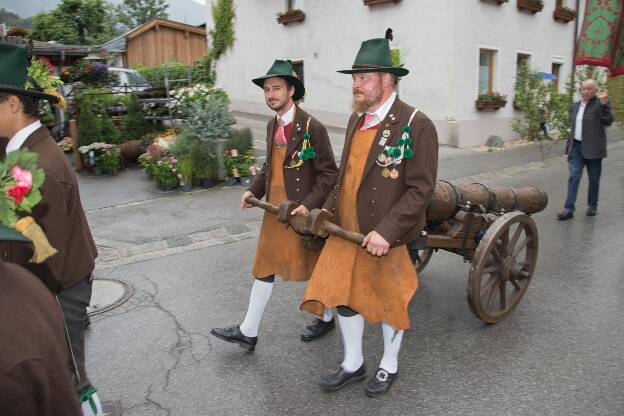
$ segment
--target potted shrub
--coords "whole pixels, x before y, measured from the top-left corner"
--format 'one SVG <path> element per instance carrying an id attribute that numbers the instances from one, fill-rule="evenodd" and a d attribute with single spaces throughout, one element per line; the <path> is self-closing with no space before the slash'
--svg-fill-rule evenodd
<path id="1" fill-rule="evenodd" d="M 493 93 L 480 94 L 477 99 L 474 106 L 478 109 L 492 109 L 496 110 L 505 106 L 507 102 L 507 96 L 494 91 Z"/>
<path id="2" fill-rule="evenodd" d="M 96 158 L 96 165 L 99 166 L 103 174 L 108 175 L 116 175 L 121 167 L 121 159 L 119 151 L 117 147 L 112 147 L 104 151 L 99 154 Z"/>
<path id="3" fill-rule="evenodd" d="M 154 169 L 154 177 L 160 189 L 167 191 L 171 191 L 178 186 L 177 159 L 172 156 L 166 156 L 156 162 Z"/>
<path id="4" fill-rule="evenodd" d="M 99 142 L 96 142 L 89 145 L 80 147 L 79 151 L 82 157 L 83 166 L 90 169 L 95 176 L 100 176 L 104 173 L 113 175 L 117 173 L 121 164 L 119 152 L 115 146 L 111 144 Z"/>
<path id="5" fill-rule="evenodd" d="M 216 174 L 216 159 L 208 144 L 199 141 L 192 146 L 190 155 L 193 167 L 192 175 L 197 184 L 205 188 L 210 188 L 216 184 L 215 178 Z"/>
<path id="6" fill-rule="evenodd" d="M 192 161 L 190 157 L 184 157 L 178 159 L 177 166 L 177 174 L 179 181 L 180 185 L 180 189 L 184 192 L 188 192 L 192 190 L 192 182 L 193 166 Z"/>

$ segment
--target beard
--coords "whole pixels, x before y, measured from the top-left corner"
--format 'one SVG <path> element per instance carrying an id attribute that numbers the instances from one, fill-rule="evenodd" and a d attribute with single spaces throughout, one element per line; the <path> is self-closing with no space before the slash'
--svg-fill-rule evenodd
<path id="1" fill-rule="evenodd" d="M 382 100 L 383 96 L 383 90 L 380 88 L 368 92 L 360 90 L 353 90 L 353 101 L 352 105 L 355 112 L 363 112 L 377 104 Z M 358 97 L 358 99 L 355 98 Z"/>
<path id="2" fill-rule="evenodd" d="M 277 99 L 270 101 L 266 101 L 267 106 L 273 110 L 273 111 L 278 112 L 282 111 L 288 102 Z"/>

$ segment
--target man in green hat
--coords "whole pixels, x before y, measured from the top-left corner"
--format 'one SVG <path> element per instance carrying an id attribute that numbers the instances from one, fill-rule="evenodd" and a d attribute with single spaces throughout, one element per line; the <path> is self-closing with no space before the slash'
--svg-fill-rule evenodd
<path id="1" fill-rule="evenodd" d="M 0 148 L 0 161 L 7 154 L 18 149 L 27 149 L 38 154 L 38 167 L 44 170 L 46 180 L 41 187 L 42 201 L 32 210 L 32 215 L 58 253 L 40 264 L 26 262 L 30 257 L 24 253 L 24 246 L 0 242 L 0 256 L 10 262 L 20 263 L 40 279 L 59 300 L 63 313 L 76 366 L 75 388 L 82 401 L 100 401 L 87 376 L 85 362 L 85 331 L 86 309 L 90 302 L 92 277 L 97 251 L 81 203 L 76 178 L 65 157 L 37 117 L 38 99 L 45 99 L 55 103 L 59 98 L 51 91 L 45 91 L 40 86 L 50 84 L 49 74 L 39 74 L 40 79 L 34 79 L 29 74 L 30 61 L 26 50 L 18 45 L 0 44 L 0 136 L 10 139 L 4 148 Z M 91 414 L 101 414 L 100 410 Z"/>
<path id="2" fill-rule="evenodd" d="M 249 197 L 261 198 L 266 195 L 268 202 L 277 205 L 287 199 L 301 204 L 292 212 L 307 214 L 309 210 L 321 207 L 336 181 L 337 169 L 326 129 L 320 122 L 295 104 L 306 93 L 303 84 L 295 74 L 289 61 L 276 60 L 265 76 L 253 79 L 253 83 L 264 89 L 265 102 L 276 114 L 267 124 L 267 156 L 263 168 L 242 196 L 241 207 L 247 209 Z M 261 319 L 272 293 L 275 275 L 279 275 L 283 280 L 302 281 L 309 279 L 319 254 L 303 246 L 300 236 L 293 229 L 278 222 L 276 215 L 265 213 L 262 224 L 252 274 L 255 278 L 251 293 L 247 314 L 241 324 L 223 328 L 213 328 L 210 333 L 223 340 L 236 343 L 246 350 L 253 351 L 257 342 L 257 335 Z M 330 310 L 325 310 L 312 324 L 307 326 L 301 336 L 302 341 L 309 341 L 319 338 L 335 326 L 333 315 Z"/>
<path id="3" fill-rule="evenodd" d="M 349 119 L 337 185 L 328 198 L 323 208 L 333 214 L 335 223 L 345 228 L 366 235 L 362 247 L 333 236 L 329 237 L 307 287 L 301 308 L 320 316 L 324 308 L 336 307 L 344 345 L 344 358 L 337 372 L 322 377 L 320 384 L 326 390 L 333 391 L 366 376 L 362 347 L 364 321 L 382 323 L 384 353 L 381 362 L 366 386 L 365 393 L 371 397 L 385 394 L 398 375 L 398 355 L 404 332 L 410 325 L 407 307 L 418 286 L 417 274 L 409 256 L 406 244 L 416 239 L 424 228 L 426 209 L 433 195 L 437 170 L 437 135 L 434 125 L 426 115 L 398 99 L 395 88 L 399 78 L 408 74 L 407 69 L 393 65 L 388 39 L 371 39 L 363 43 L 351 69 L 338 72 L 352 74 L 354 111 Z"/>
<path id="4" fill-rule="evenodd" d="M 0 256 L 0 338 L 0 408 L 3 416 L 49 415 L 54 416 L 81 416 L 79 405 L 67 367 L 68 346 L 65 340 L 63 319 L 56 299 L 37 277 L 19 265 L 4 262 Z M 30 250 L 30 241 L 17 231 L 0 225 L 0 242 L 23 245 L 25 250 Z"/>

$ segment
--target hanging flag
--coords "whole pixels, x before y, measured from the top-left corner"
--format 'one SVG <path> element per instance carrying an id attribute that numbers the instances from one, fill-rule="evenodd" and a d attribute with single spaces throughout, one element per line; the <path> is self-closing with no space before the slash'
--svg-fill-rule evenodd
<path id="1" fill-rule="evenodd" d="M 587 0 L 583 24 L 577 46 L 577 54 L 576 65 L 591 65 L 609 68 L 611 75 L 624 75 L 624 0 Z"/>

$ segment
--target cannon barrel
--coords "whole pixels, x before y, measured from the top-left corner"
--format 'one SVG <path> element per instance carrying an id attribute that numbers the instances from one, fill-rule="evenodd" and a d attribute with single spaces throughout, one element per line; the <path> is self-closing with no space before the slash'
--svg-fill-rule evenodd
<path id="1" fill-rule="evenodd" d="M 436 183 L 434 195 L 427 211 L 427 221 L 444 221 L 453 218 L 460 208 L 468 203 L 482 206 L 486 211 L 498 213 L 513 211 L 521 211 L 528 215 L 544 210 L 548 202 L 547 194 L 540 188 L 533 186 L 527 186 L 519 188 L 514 188 L 504 185 L 490 187 L 479 183 L 469 183 L 455 185 L 447 181 L 441 180 Z"/>

